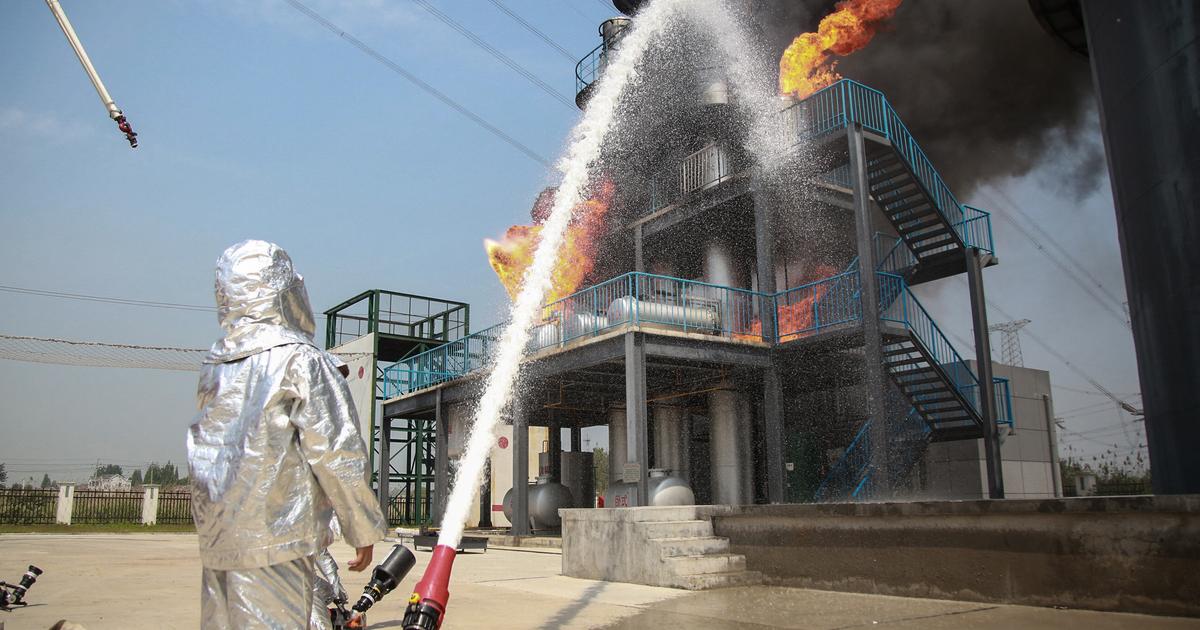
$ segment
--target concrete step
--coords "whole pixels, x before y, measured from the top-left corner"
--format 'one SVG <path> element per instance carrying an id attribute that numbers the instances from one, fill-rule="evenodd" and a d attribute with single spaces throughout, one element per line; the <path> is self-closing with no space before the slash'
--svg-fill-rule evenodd
<path id="1" fill-rule="evenodd" d="M 726 553 L 729 548 L 729 542 L 727 538 L 715 537 L 704 537 L 700 538 L 673 538 L 653 539 L 649 541 L 660 549 L 660 557 L 664 559 L 671 557 L 684 556 L 689 556 Z"/>
<path id="2" fill-rule="evenodd" d="M 704 574 L 715 574 L 744 571 L 746 567 L 745 555 L 737 554 L 710 554 L 706 555 L 680 556 L 666 558 L 667 563 L 676 576 L 684 576 Z"/>
<path id="3" fill-rule="evenodd" d="M 674 585 L 675 587 L 690 590 L 703 590 L 755 585 L 763 583 L 763 575 L 757 571 L 734 571 L 736 572 L 702 574 L 678 576 Z"/>
<path id="4" fill-rule="evenodd" d="M 659 507 L 647 506 L 630 509 L 632 521 L 639 522 L 676 521 L 685 521 L 697 519 L 697 506 L 671 506 Z"/>
<path id="5" fill-rule="evenodd" d="M 712 523 L 708 520 L 680 520 L 678 521 L 650 521 L 638 522 L 634 524 L 640 534 L 649 539 L 678 538 L 704 538 L 713 536 Z"/>

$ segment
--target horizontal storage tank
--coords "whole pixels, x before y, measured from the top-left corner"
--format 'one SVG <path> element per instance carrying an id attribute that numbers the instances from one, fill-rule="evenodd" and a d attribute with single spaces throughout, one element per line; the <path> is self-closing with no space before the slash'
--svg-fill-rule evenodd
<path id="1" fill-rule="evenodd" d="M 707 331 L 720 331 L 720 321 L 719 310 L 715 304 L 706 301 L 687 306 L 639 300 L 630 295 L 614 300 L 610 305 L 607 312 L 607 319 L 610 324 L 614 324 L 636 321 L 645 323 L 674 326 L 683 328 Z"/>

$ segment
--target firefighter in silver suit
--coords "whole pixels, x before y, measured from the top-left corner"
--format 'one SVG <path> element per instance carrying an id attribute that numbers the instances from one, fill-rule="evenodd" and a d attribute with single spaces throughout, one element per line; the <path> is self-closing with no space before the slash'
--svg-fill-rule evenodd
<path id="1" fill-rule="evenodd" d="M 317 557 L 332 541 L 331 519 L 336 512 L 345 540 L 358 551 L 349 569 L 361 572 L 371 564 L 373 544 L 384 536 L 385 521 L 367 481 L 368 457 L 347 384 L 328 355 L 313 345 L 314 320 L 304 283 L 286 252 L 272 243 L 250 240 L 229 247 L 216 262 L 216 295 L 219 321 L 224 331 L 205 359 L 198 390 L 198 412 L 190 428 L 187 441 L 193 510 L 202 561 L 202 628 L 216 630 L 258 628 L 285 630 L 310 627 Z"/>

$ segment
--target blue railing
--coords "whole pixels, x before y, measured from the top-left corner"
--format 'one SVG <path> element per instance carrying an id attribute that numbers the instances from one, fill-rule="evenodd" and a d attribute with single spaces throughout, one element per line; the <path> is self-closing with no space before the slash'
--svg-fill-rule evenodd
<path id="1" fill-rule="evenodd" d="M 383 394 L 386 399 L 462 377 L 471 372 L 486 367 L 494 351 L 494 347 L 503 328 L 502 323 L 480 331 L 401 361 L 383 369 Z"/>
<path id="2" fill-rule="evenodd" d="M 1000 377 L 993 377 L 993 391 L 996 408 L 996 425 L 1013 426 L 1012 398 L 1009 379 Z M 979 399 L 978 387 L 969 386 L 963 389 L 963 394 L 977 409 L 981 407 Z"/>
<path id="3" fill-rule="evenodd" d="M 861 320 L 861 302 L 859 298 L 861 287 L 860 277 L 856 269 L 856 263 L 851 263 L 855 268 L 834 276 L 780 292 L 771 297 L 775 306 L 778 342 L 785 342 L 808 336 L 822 329 Z"/>
<path id="4" fill-rule="evenodd" d="M 814 494 L 813 501 L 825 501 L 834 500 L 853 493 L 860 488 L 870 464 L 871 450 L 871 428 L 872 420 L 868 419 L 860 428 L 850 443 L 822 480 Z"/>
<path id="5" fill-rule="evenodd" d="M 929 194 L 936 209 L 955 230 L 966 245 L 993 252 L 989 215 L 980 209 L 962 206 L 888 101 L 883 93 L 849 79 L 843 79 L 817 92 L 783 111 L 784 123 L 799 143 L 843 128 L 852 123 L 861 124 L 864 128 L 887 138 Z M 888 199 L 886 195 L 878 201 L 887 206 Z"/>
<path id="6" fill-rule="evenodd" d="M 743 341 L 780 343 L 804 337 L 829 328 L 861 320 L 861 281 L 856 260 L 841 274 L 772 294 L 768 294 L 660 275 L 632 272 L 587 288 L 543 307 L 541 323 L 532 330 L 527 354 L 566 344 L 578 338 L 595 336 L 627 325 L 664 328 Z M 487 366 L 504 324 L 494 326 L 402 361 L 384 370 L 383 394 L 389 398 L 452 380 Z M 905 326 L 921 342 L 958 391 L 979 411 L 978 396 L 970 394 L 970 387 L 978 388 L 978 380 L 909 289 L 900 275 L 878 271 L 881 319 Z M 773 316 L 777 331 L 773 338 L 764 338 L 762 323 L 763 315 Z"/>
<path id="7" fill-rule="evenodd" d="M 813 501 L 835 501 L 839 499 L 854 499 L 865 498 L 870 492 L 873 475 L 875 469 L 871 462 L 873 441 L 869 432 L 873 422 L 869 419 L 860 428 L 855 437 L 819 485 L 813 497 Z M 888 441 L 891 452 L 887 459 L 892 479 L 904 477 L 923 456 L 932 432 L 929 425 L 915 408 L 910 408 L 909 412 L 892 425 Z"/>
<path id="8" fill-rule="evenodd" d="M 978 413 L 979 411 L 978 396 L 968 396 L 967 391 L 972 387 L 979 388 L 978 379 L 912 292 L 902 277 L 891 273 L 878 272 L 881 306 L 887 305 L 881 314 L 881 319 L 904 326 L 919 341 L 956 390 L 964 395 Z"/>
<path id="9" fill-rule="evenodd" d="M 596 81 L 607 60 L 607 54 L 606 43 L 601 43 L 577 63 L 575 72 L 576 76 L 576 93 L 580 92 Z"/>
<path id="10" fill-rule="evenodd" d="M 531 352 L 562 345 L 581 337 L 592 336 L 626 325 L 661 327 L 678 331 L 764 342 L 760 317 L 765 305 L 770 305 L 772 296 L 750 291 L 666 276 L 637 272 L 631 272 L 575 293 L 543 307 L 543 323 L 535 327 L 527 351 Z"/>

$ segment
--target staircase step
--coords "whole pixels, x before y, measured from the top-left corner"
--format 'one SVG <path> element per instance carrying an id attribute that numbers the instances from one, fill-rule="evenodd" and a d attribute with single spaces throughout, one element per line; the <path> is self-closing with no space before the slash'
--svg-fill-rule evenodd
<path id="1" fill-rule="evenodd" d="M 901 232 L 908 234 L 916 234 L 923 230 L 937 226 L 944 226 L 944 222 L 940 217 L 934 216 L 930 219 L 931 213 L 924 213 L 924 214 L 904 219 L 905 223 L 896 223 L 896 228 Z"/>
<path id="2" fill-rule="evenodd" d="M 705 538 L 713 536 L 712 523 L 708 520 L 682 520 L 680 521 L 648 521 L 638 522 L 636 526 L 646 538 L 656 539 L 671 538 Z"/>
<path id="3" fill-rule="evenodd" d="M 919 255 L 923 252 L 944 247 L 955 244 L 953 235 L 946 233 L 943 237 L 927 242 L 923 242 L 919 245 L 911 248 L 915 254 Z"/>
<path id="4" fill-rule="evenodd" d="M 744 571 L 746 567 L 745 556 L 740 554 L 713 554 L 669 557 L 665 559 L 673 572 L 679 576 L 735 572 Z"/>
<path id="5" fill-rule="evenodd" d="M 898 384 L 902 387 L 913 387 L 922 385 L 926 385 L 932 383 L 941 382 L 944 380 L 939 376 L 932 376 L 926 378 L 898 380 Z"/>
<path id="6" fill-rule="evenodd" d="M 757 571 L 736 571 L 738 572 L 716 573 L 681 576 L 677 576 L 676 587 L 691 590 L 706 590 L 710 589 L 757 585 L 763 583 L 763 574 Z"/>
<path id="7" fill-rule="evenodd" d="M 900 366 L 920 364 L 928 364 L 928 361 L 922 356 L 902 361 L 895 362 L 889 361 L 885 358 L 885 362 L 889 368 L 900 367 Z"/>
<path id="8" fill-rule="evenodd" d="M 891 193 L 905 188 L 917 186 L 917 182 L 910 178 L 905 178 L 897 182 L 893 182 L 882 186 L 871 186 L 871 195 L 878 197 L 885 196 Z"/>
<path id="9" fill-rule="evenodd" d="M 672 538 L 650 539 L 652 543 L 659 548 L 660 556 L 664 559 L 671 557 L 726 553 L 729 548 L 729 539 L 721 537 L 702 537 L 698 538 Z"/>

